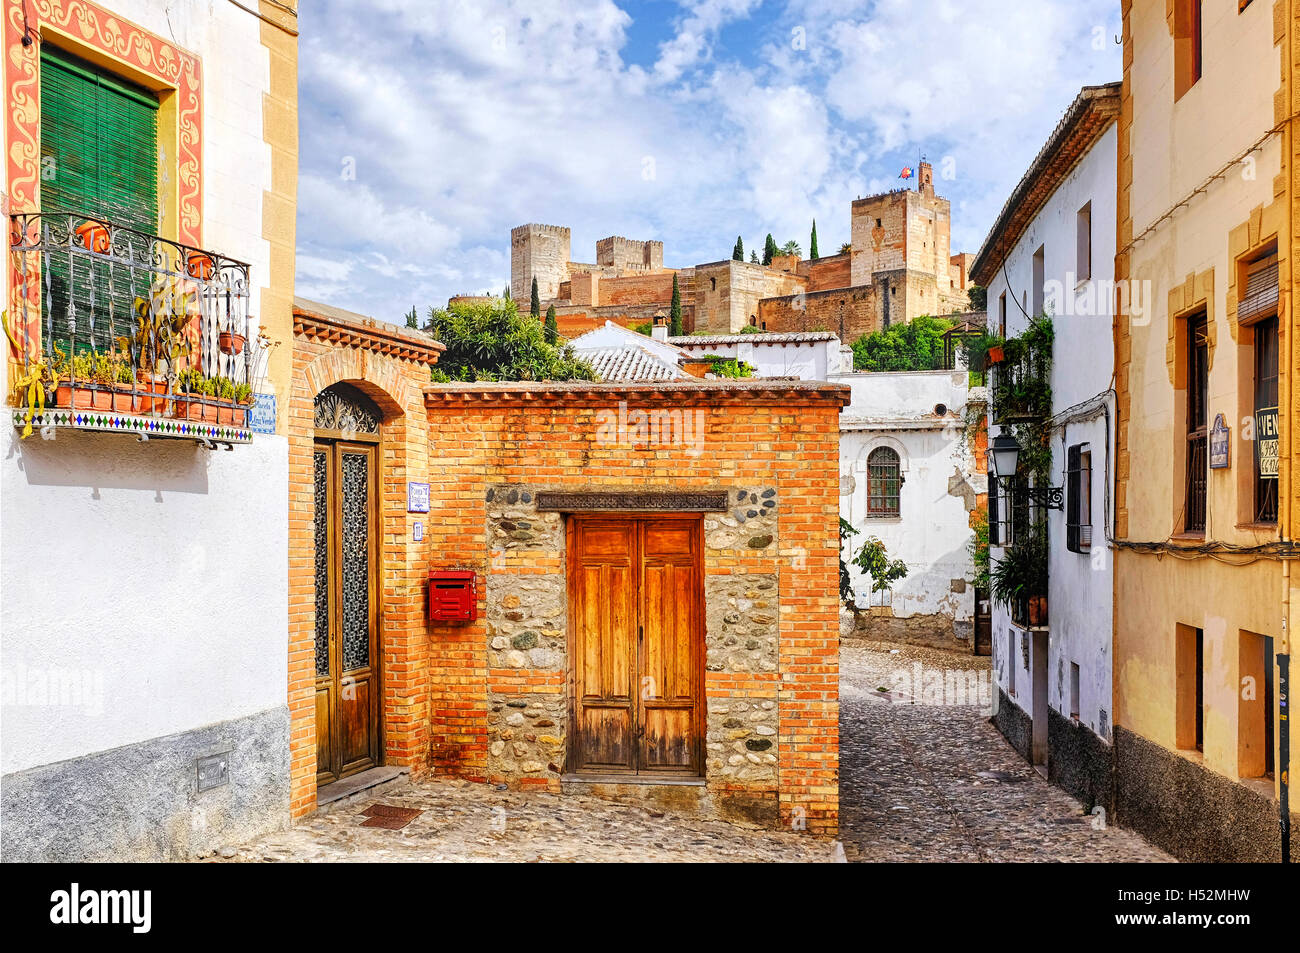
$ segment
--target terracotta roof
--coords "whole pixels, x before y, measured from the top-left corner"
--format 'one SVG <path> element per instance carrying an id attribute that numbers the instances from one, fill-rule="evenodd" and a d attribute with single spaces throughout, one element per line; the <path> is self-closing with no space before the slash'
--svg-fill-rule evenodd
<path id="1" fill-rule="evenodd" d="M 338 344 L 354 346 L 405 359 L 434 365 L 445 346 L 426 333 L 296 296 L 293 304 L 294 334 Z"/>
<path id="2" fill-rule="evenodd" d="M 671 402 L 675 404 L 758 403 L 797 403 L 829 401 L 846 407 L 851 399 L 851 390 L 848 386 L 817 381 L 756 379 L 718 381 L 689 378 L 683 381 L 616 383 L 577 381 L 555 382 L 470 382 L 428 385 L 424 390 L 426 402 L 467 404 L 488 402 L 530 404 L 546 402 L 578 403 L 586 401 L 638 400 L 648 402 Z"/>
<path id="3" fill-rule="evenodd" d="M 681 379 L 688 376 L 677 367 L 661 359 L 644 348 L 630 346 L 587 349 L 575 349 L 575 354 L 592 365 L 603 381 L 612 382 L 659 381 Z"/>
<path id="4" fill-rule="evenodd" d="M 762 344 L 811 343 L 838 340 L 838 336 L 830 332 L 758 332 L 754 333 L 719 335 L 700 335 L 672 336 L 668 338 L 668 342 L 679 347 L 709 346 L 723 344 L 743 343 Z"/>
<path id="5" fill-rule="evenodd" d="M 976 256 L 970 270 L 971 279 L 978 285 L 987 286 L 997 267 L 1024 233 L 1028 226 L 1068 174 L 1119 115 L 1121 83 L 1117 82 L 1104 85 L 1083 87 L 1010 196 Z"/>

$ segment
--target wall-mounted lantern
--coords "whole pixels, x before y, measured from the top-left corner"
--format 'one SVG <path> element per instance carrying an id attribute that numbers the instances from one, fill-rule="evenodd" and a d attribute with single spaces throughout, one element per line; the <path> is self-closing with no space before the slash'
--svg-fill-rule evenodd
<path id="1" fill-rule="evenodd" d="M 1018 496 L 1024 496 L 1039 506 L 1049 509 L 1064 510 L 1064 492 L 1062 487 L 1044 486 L 1016 486 L 1014 480 L 1017 475 L 1020 446 L 1014 435 L 1004 431 L 993 439 L 990 445 L 990 453 L 994 470 L 993 480 L 1007 481 L 1008 492 Z"/>

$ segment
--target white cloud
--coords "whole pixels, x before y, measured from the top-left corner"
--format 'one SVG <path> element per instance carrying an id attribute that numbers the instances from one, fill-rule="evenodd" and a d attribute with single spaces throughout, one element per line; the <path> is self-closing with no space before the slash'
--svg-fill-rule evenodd
<path id="1" fill-rule="evenodd" d="M 510 227 L 537 220 L 572 227 L 574 259 L 591 260 L 596 239 L 612 234 L 663 239 L 667 264 L 686 265 L 727 257 L 738 231 L 748 247 L 759 247 L 766 232 L 807 245 L 809 218 L 817 217 L 820 248 L 829 252 L 847 238 L 850 200 L 895 185 L 897 167 L 925 149 L 936 162 L 951 154 L 958 177 L 938 184 L 954 201 L 954 247 L 974 248 L 1022 171 L 1080 85 L 1119 77 L 1117 49 L 1094 51 L 1087 43 L 1097 22 L 1109 29 L 1117 13 L 1103 0 L 1024 0 L 1011 12 L 992 0 L 881 0 L 829 4 L 796 0 L 759 23 L 759 0 L 685 1 L 650 69 L 628 64 L 624 57 L 637 24 L 611 0 L 453 0 L 415 5 L 393 0 L 354 4 L 333 0 L 302 9 L 298 292 L 396 321 L 414 302 L 423 310 L 455 293 L 499 289 L 508 281 Z M 789 40 L 796 25 L 804 30 L 806 49 L 795 49 Z"/>

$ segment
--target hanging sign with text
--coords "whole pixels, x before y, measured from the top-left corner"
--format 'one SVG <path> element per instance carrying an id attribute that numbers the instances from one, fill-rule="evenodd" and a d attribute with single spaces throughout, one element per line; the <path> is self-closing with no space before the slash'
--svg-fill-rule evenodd
<path id="1" fill-rule="evenodd" d="M 1258 408 L 1255 414 L 1255 440 L 1257 471 L 1261 479 L 1278 479 L 1279 442 L 1278 407 Z"/>

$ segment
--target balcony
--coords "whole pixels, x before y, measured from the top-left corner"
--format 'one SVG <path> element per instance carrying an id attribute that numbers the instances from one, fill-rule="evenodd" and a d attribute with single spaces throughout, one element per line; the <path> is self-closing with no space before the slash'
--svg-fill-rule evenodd
<path id="1" fill-rule="evenodd" d="M 210 447 L 251 442 L 248 420 L 252 400 L 263 384 L 272 343 L 249 313 L 249 265 L 81 213 L 20 213 L 10 217 L 11 298 L 6 327 L 14 369 L 13 420 L 26 437 L 36 430 L 49 440 L 59 427 L 131 433 L 143 440 L 155 437 L 195 439 Z"/>

